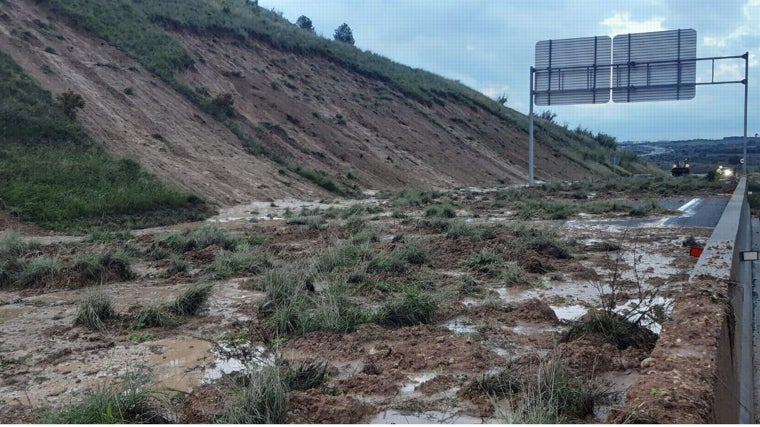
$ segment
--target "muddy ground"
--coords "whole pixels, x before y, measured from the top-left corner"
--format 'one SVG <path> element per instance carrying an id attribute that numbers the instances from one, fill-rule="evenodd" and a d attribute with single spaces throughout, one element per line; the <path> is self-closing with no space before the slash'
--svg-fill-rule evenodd
<path id="1" fill-rule="evenodd" d="M 147 373 L 157 387 L 178 392 L 172 422 L 211 423 L 223 408 L 225 381 L 232 373 L 266 364 L 277 357 L 291 365 L 306 361 L 327 363 L 327 380 L 316 388 L 289 392 L 287 423 L 455 423 L 510 422 L 516 402 L 479 389 L 477 382 L 510 368 L 529 373 L 546 360 L 562 361 L 575 376 L 591 380 L 604 390 L 604 398 L 595 402 L 593 413 L 571 421 L 602 422 L 619 410 L 651 348 L 620 348 L 593 336 L 561 343 L 572 322 L 604 302 L 600 294 L 615 291 L 618 308 L 646 292 L 665 315 L 646 323 L 656 333 L 672 307 L 671 295 L 686 279 L 696 260 L 682 243 L 688 236 L 705 243 L 711 229 L 637 228 L 605 225 L 605 221 L 620 218 L 620 214 L 582 214 L 568 220 L 522 222 L 496 201 L 495 192 L 459 191 L 446 196 L 456 206 L 454 219 L 426 217 L 426 206 L 401 206 L 394 201 L 371 198 L 357 202 L 306 202 L 287 200 L 254 204 L 225 211 L 206 222 L 138 231 L 122 240 L 106 242 L 91 238 L 50 235 L 5 216 L 1 237 L 20 232 L 23 240 L 43 242 L 23 257 L 31 258 L 45 254 L 67 261 L 86 255 L 126 249 L 134 259 L 132 280 L 104 277 L 100 283 L 85 283 L 73 273 L 49 278 L 30 288 L 0 290 L 0 423 L 31 422 L 46 411 L 79 402 L 89 391 L 108 385 L 128 374 Z M 226 250 L 216 245 L 183 253 L 178 257 L 188 269 L 172 271 L 173 261 L 155 255 L 156 244 L 171 232 L 212 226 L 257 243 L 253 250 L 267 255 L 274 265 L 312 259 L 352 237 L 352 217 L 323 218 L 316 226 L 293 219 L 303 208 L 344 210 L 354 203 L 370 208 L 360 215 L 362 226 L 374 233 L 373 251 L 389 253 L 414 241 L 430 256 L 425 262 L 408 266 L 402 273 L 385 272 L 375 275 L 354 269 L 314 276 L 312 285 L 317 295 L 342 276 L 352 287 L 351 302 L 375 309 L 412 284 L 437 295 L 439 303 L 431 322 L 394 328 L 367 322 L 349 333 L 313 332 L 276 339 L 267 334 L 259 308 L 266 295 L 260 286 L 264 272 L 238 273 L 216 280 L 208 268 Z M 172 328 L 136 328 L 125 319 L 140 309 L 172 298 L 189 285 L 201 281 L 214 284 L 207 309 Z M 99 289 L 112 297 L 118 317 L 108 323 L 106 334 L 75 324 L 76 312 L 86 292 Z M 516 256 L 513 251 L 517 223 L 553 233 L 570 248 L 568 254 L 551 247 L 534 248 Z M 470 261 L 485 248 L 524 270 L 519 284 Z M 435 226 L 445 221 L 488 232 L 479 237 L 454 235 Z"/>

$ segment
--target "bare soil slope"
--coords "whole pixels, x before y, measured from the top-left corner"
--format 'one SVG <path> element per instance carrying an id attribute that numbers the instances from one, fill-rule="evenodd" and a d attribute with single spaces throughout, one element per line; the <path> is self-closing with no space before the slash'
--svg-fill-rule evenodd
<path id="1" fill-rule="evenodd" d="M 502 118 L 455 100 L 430 106 L 405 98 L 393 85 L 357 74 L 324 58 L 286 53 L 254 40 L 245 42 L 226 34 L 196 34 L 180 30 L 172 32 L 186 46 L 197 63 L 178 78 L 187 85 L 207 90 L 211 95 L 232 94 L 239 124 L 269 149 L 284 154 L 291 165 L 322 171 L 345 185 L 371 189 L 415 187 L 440 188 L 465 185 L 526 182 L 527 178 L 527 134 Z M 140 65 L 100 39 L 75 28 L 30 0 L 4 2 L 0 15 L 0 49 L 13 57 L 43 88 L 58 94 L 69 88 L 85 97 L 86 107 L 77 115 L 92 137 L 116 156 L 134 159 L 171 184 L 198 194 L 213 203 L 224 206 L 273 197 L 321 197 L 326 192 L 268 159 L 247 154 L 241 141 L 223 125 L 204 113 Z M 541 179 L 563 179 L 583 177 L 588 170 L 539 144 L 536 148 L 537 176 Z"/>

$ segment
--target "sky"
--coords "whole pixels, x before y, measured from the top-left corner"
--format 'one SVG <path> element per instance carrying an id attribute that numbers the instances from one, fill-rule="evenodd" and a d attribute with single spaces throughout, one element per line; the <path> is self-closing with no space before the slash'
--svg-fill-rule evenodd
<path id="1" fill-rule="evenodd" d="M 697 35 L 697 57 L 736 56 L 749 52 L 749 94 L 747 135 L 751 137 L 760 132 L 760 0 L 681 1 L 651 0 L 346 0 L 259 0 L 259 6 L 278 11 L 293 23 L 303 14 L 311 19 L 317 34 L 331 39 L 336 28 L 345 22 L 351 28 L 358 48 L 376 53 L 408 66 L 423 69 L 460 82 L 490 97 L 508 95 L 507 106 L 525 114 L 529 111 L 530 67 L 535 64 L 535 46 L 538 41 L 693 28 Z M 722 84 L 697 87 L 694 100 L 586 105 L 533 106 L 537 114 L 547 109 L 556 114 L 555 122 L 615 136 L 619 141 L 676 140 L 741 136 L 744 131 L 744 84 Z M 745 72 L 743 59 L 715 61 L 715 81 L 743 80 Z M 697 82 L 709 82 L 712 77 L 711 61 L 702 61 L 697 65 Z"/>

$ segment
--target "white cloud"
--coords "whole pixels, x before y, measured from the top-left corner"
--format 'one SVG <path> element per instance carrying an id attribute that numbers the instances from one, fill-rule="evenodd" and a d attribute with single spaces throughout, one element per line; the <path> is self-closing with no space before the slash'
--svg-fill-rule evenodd
<path id="1" fill-rule="evenodd" d="M 654 17 L 644 21 L 636 21 L 632 20 L 629 12 L 615 12 L 613 16 L 605 19 L 601 22 L 601 25 L 608 28 L 608 35 L 613 36 L 620 34 L 637 33 L 645 32 L 662 31 L 666 29 L 662 25 L 666 18 L 658 17 Z"/>
<path id="2" fill-rule="evenodd" d="M 727 34 L 714 37 L 707 36 L 702 39 L 705 46 L 722 48 L 739 41 L 745 37 L 756 36 L 760 36 L 760 25 L 757 24 L 760 19 L 760 0 L 748 0 L 742 8 L 743 21 L 732 31 Z"/>

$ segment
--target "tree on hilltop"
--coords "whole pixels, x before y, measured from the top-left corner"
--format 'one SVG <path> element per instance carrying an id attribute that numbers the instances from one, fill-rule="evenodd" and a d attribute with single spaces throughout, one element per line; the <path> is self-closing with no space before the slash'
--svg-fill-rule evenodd
<path id="1" fill-rule="evenodd" d="M 354 45 L 355 41 L 352 32 L 351 28 L 345 23 L 344 23 L 336 29 L 334 33 L 334 40 L 349 44 Z"/>
<path id="2" fill-rule="evenodd" d="M 297 19 L 296 24 L 297 26 L 302 29 L 313 33 L 315 32 L 311 19 L 303 15 L 302 15 Z"/>

